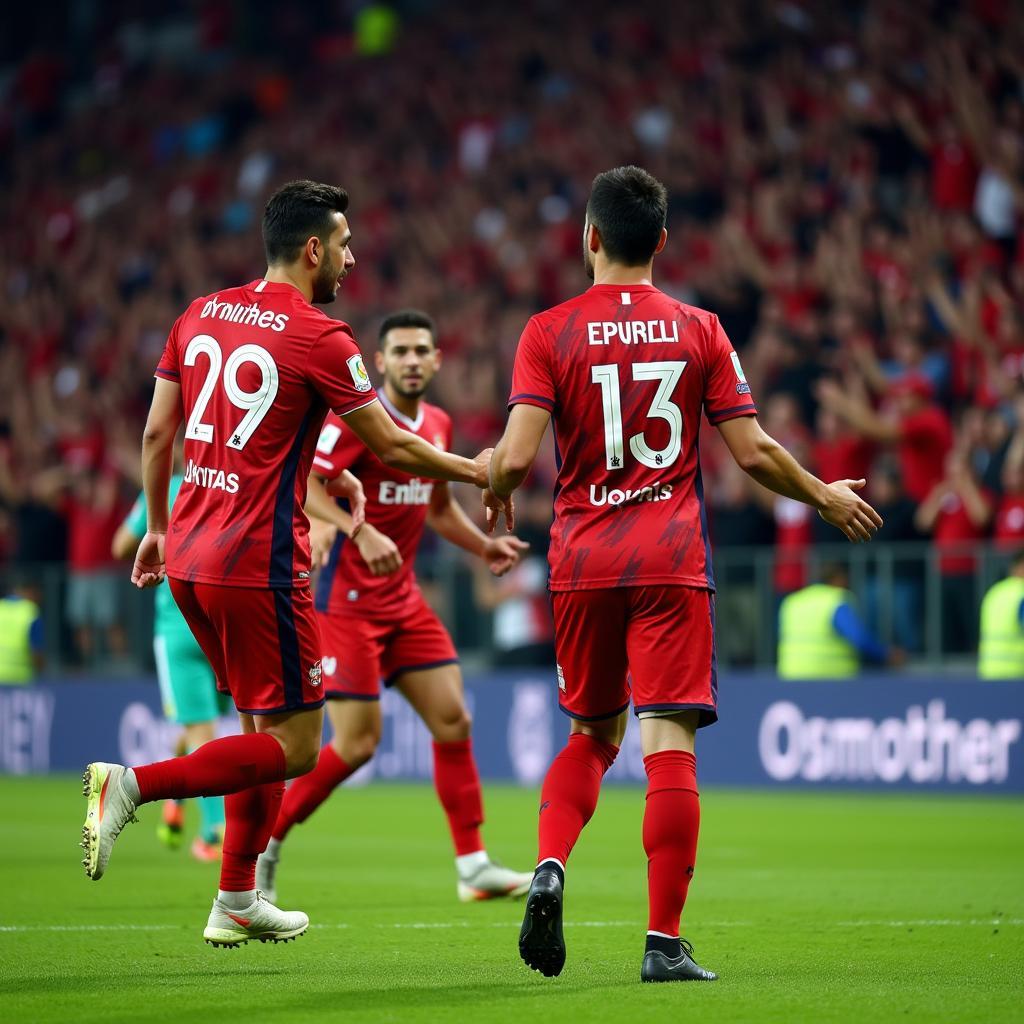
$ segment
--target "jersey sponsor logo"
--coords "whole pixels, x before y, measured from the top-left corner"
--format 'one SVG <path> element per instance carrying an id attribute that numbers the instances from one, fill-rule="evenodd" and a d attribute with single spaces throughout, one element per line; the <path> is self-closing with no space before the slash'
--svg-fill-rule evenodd
<path id="1" fill-rule="evenodd" d="M 381 504 L 388 505 L 426 505 L 430 503 L 433 489 L 433 483 L 425 483 L 416 477 L 406 483 L 398 483 L 390 480 L 380 481 L 378 499 Z"/>
<path id="2" fill-rule="evenodd" d="M 592 346 L 609 345 L 613 337 L 626 345 L 674 343 L 679 341 L 679 325 L 677 321 L 652 320 L 648 321 L 636 320 L 591 322 L 587 324 L 588 343 Z"/>
<path id="3" fill-rule="evenodd" d="M 200 318 L 211 318 L 247 326 L 271 330 L 278 333 L 284 332 L 290 315 L 261 309 L 258 303 L 248 305 L 241 303 L 218 302 L 216 298 L 211 298 L 206 303 L 200 313 Z"/>
<path id="4" fill-rule="evenodd" d="M 227 473 L 214 467 L 203 467 L 196 464 L 193 460 L 189 459 L 185 469 L 184 482 L 209 489 L 223 491 L 230 494 L 236 494 L 239 489 L 239 476 L 234 473 Z"/>
<path id="5" fill-rule="evenodd" d="M 662 484 L 657 480 L 654 484 L 637 489 L 608 489 L 606 485 L 590 485 L 590 503 L 598 507 L 606 505 L 617 506 L 628 503 L 657 502 L 671 498 L 673 493 L 673 484 Z"/>
<path id="6" fill-rule="evenodd" d="M 346 362 L 354 383 L 356 390 L 360 392 L 367 392 L 371 390 L 372 386 L 369 376 L 365 368 L 361 355 L 356 354 L 348 358 Z"/>
<path id="7" fill-rule="evenodd" d="M 316 688 L 322 685 L 322 661 L 317 661 L 308 669 L 308 676 L 311 687 Z"/>

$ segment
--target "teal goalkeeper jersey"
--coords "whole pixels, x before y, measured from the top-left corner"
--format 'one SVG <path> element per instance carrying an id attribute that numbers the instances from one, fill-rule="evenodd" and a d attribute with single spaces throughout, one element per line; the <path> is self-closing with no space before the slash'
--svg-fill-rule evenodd
<path id="1" fill-rule="evenodd" d="M 156 588 L 154 632 L 156 636 L 178 636 L 183 632 L 191 637 L 191 631 L 174 601 L 167 581 Z M 140 494 L 126 520 L 126 524 L 133 534 L 141 541 L 147 530 L 147 510 L 144 492 Z M 183 475 L 176 474 L 171 477 L 169 493 L 169 505 L 173 506 L 183 482 Z"/>

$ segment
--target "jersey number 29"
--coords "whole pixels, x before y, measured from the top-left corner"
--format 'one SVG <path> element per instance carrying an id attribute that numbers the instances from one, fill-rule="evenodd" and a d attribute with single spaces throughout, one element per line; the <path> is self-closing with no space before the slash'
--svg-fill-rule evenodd
<path id="1" fill-rule="evenodd" d="M 650 448 L 643 431 L 629 437 L 629 448 L 635 458 L 642 464 L 653 469 L 662 469 L 673 464 L 679 456 L 682 448 L 683 418 L 680 408 L 671 399 L 687 365 L 687 361 L 659 361 L 632 363 L 632 376 L 634 381 L 656 381 L 658 385 L 646 418 L 660 418 L 669 424 L 669 440 L 665 447 L 657 450 Z M 606 469 L 613 470 L 623 468 L 624 448 L 619 367 L 616 363 L 592 365 L 591 379 L 601 387 L 605 431 Z"/>
<path id="2" fill-rule="evenodd" d="M 209 362 L 207 374 L 188 420 L 185 433 L 185 438 L 213 444 L 214 426 L 201 421 L 214 392 L 223 366 L 223 386 L 229 402 L 246 412 L 224 444 L 237 450 L 242 450 L 274 403 L 279 387 L 278 368 L 271 354 L 259 345 L 246 344 L 233 351 L 225 364 L 221 347 L 213 336 L 202 334 L 192 338 L 185 351 L 184 362 L 186 366 L 195 366 L 199 354 L 205 355 Z M 239 368 L 246 363 L 254 363 L 261 373 L 261 382 L 254 392 L 243 391 L 238 382 Z"/>

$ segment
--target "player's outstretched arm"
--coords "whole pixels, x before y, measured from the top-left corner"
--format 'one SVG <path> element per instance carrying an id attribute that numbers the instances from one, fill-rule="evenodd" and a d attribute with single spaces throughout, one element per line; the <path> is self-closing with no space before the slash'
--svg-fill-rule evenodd
<path id="1" fill-rule="evenodd" d="M 500 512 L 504 511 L 507 529 L 511 531 L 514 526 L 514 511 L 511 504 L 511 494 L 521 484 L 531 469 L 550 419 L 550 412 L 533 405 L 517 404 L 511 410 L 503 436 L 494 450 L 490 470 L 490 485 L 484 494 L 488 531 L 493 533 Z"/>
<path id="2" fill-rule="evenodd" d="M 159 585 L 165 577 L 164 544 L 169 518 L 169 490 L 172 471 L 174 439 L 183 417 L 183 411 L 180 385 L 162 378 L 157 378 L 150 410 L 143 436 L 142 453 L 142 472 L 147 512 L 147 532 L 139 546 L 132 572 L 132 581 L 139 589 Z"/>
<path id="3" fill-rule="evenodd" d="M 379 402 L 373 402 L 343 416 L 345 422 L 368 448 L 385 464 L 408 473 L 438 479 L 468 483 L 485 489 L 488 479 L 487 472 L 492 450 L 487 449 L 472 460 L 439 450 L 427 441 L 399 427 L 384 410 Z"/>
<path id="4" fill-rule="evenodd" d="M 447 485 L 441 484 L 434 487 L 426 523 L 444 539 L 483 560 L 494 575 L 501 576 L 511 570 L 530 547 L 527 543 L 514 536 L 491 538 L 480 530 L 457 501 Z"/>
<path id="5" fill-rule="evenodd" d="M 814 507 L 825 521 L 839 529 L 853 542 L 867 541 L 882 524 L 882 518 L 856 492 L 865 486 L 865 480 L 842 480 L 827 484 L 807 471 L 777 442 L 765 433 L 754 416 L 744 416 L 725 421 L 717 426 L 735 460 L 754 480 L 778 494 L 801 501 Z"/>

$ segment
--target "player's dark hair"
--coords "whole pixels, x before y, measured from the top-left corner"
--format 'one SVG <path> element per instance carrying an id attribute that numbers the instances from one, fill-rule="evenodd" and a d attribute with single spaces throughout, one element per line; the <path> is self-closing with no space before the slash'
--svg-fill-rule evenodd
<path id="1" fill-rule="evenodd" d="M 347 191 L 342 187 L 305 180 L 290 181 L 273 193 L 265 207 L 262 226 L 267 265 L 290 263 L 297 259 L 307 240 L 314 235 L 326 242 L 333 229 L 331 213 L 346 213 L 349 200 Z"/>
<path id="2" fill-rule="evenodd" d="M 433 344 L 437 345 L 437 331 L 436 326 L 432 318 L 424 312 L 411 308 L 397 311 L 389 315 L 381 324 L 378 336 L 379 348 L 384 349 L 386 337 L 391 330 L 402 328 L 420 328 L 429 331 Z"/>
<path id="3" fill-rule="evenodd" d="M 649 262 L 655 253 L 667 215 L 667 193 L 663 184 L 643 169 L 632 165 L 612 169 L 597 175 L 593 182 L 587 209 L 588 221 L 597 228 L 604 250 L 611 261 L 627 266 L 642 266 Z"/>

